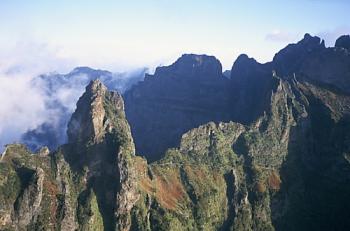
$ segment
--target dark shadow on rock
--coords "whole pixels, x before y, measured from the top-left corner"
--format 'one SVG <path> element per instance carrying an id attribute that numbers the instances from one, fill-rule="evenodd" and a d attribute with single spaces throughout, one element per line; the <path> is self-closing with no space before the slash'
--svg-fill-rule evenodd
<path id="1" fill-rule="evenodd" d="M 350 207 L 350 202 L 348 198 L 350 194 L 350 166 L 348 161 L 344 157 L 344 153 L 349 152 L 350 122 L 350 118 L 346 116 L 336 122 L 331 118 L 331 114 L 329 110 L 320 100 L 313 97 L 309 97 L 310 106 L 308 107 L 309 117 L 301 120 L 296 127 L 292 127 L 287 158 L 284 163 L 281 170 L 282 185 L 280 190 L 272 199 L 271 208 L 274 226 L 279 230 L 350 230 L 350 224 L 349 215 Z"/>

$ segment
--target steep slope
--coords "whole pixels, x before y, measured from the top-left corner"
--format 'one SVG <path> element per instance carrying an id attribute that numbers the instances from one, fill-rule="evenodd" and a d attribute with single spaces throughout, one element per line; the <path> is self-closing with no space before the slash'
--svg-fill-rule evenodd
<path id="1" fill-rule="evenodd" d="M 163 159 L 150 165 L 141 178 L 139 185 L 141 189 L 143 198 L 136 205 L 133 212 L 135 227 L 142 230 L 262 230 L 273 229 L 270 206 L 270 196 L 279 190 L 281 182 L 279 174 L 279 169 L 287 152 L 289 130 L 295 122 L 290 110 L 286 105 L 289 97 L 281 80 L 280 85 L 274 89 L 272 100 L 276 108 L 251 127 L 247 127 L 233 122 L 216 124 L 211 123 L 192 130 L 182 136 L 180 148 L 169 150 Z M 150 211 L 148 217 L 144 211 Z"/>
<path id="2" fill-rule="evenodd" d="M 124 231 L 129 225 L 128 212 L 131 206 L 137 199 L 137 194 L 133 190 L 135 182 L 130 160 L 135 152 L 129 126 L 125 118 L 123 100 L 118 93 L 108 91 L 106 87 L 98 80 L 92 82 L 86 87 L 86 91 L 78 101 L 77 108 L 69 124 L 68 131 L 69 143 L 59 148 L 57 152 L 49 154 L 47 149 L 43 149 L 39 154 L 30 154 L 23 145 L 9 145 L 1 159 L 1 200 L 0 229 L 21 230 L 113 230 L 117 227 Z"/>
<path id="3" fill-rule="evenodd" d="M 272 67 L 270 63 L 265 64 L 261 64 L 252 58 L 250 58 L 246 55 L 240 55 L 234 63 L 231 72 L 230 84 L 231 84 L 230 100 L 231 120 L 247 124 L 249 124 L 253 122 L 262 115 L 269 108 L 272 91 L 278 83 L 277 79 L 273 77 Z"/>
<path id="4" fill-rule="evenodd" d="M 291 44 L 276 54 L 273 60 L 273 67 L 279 76 L 289 76 L 296 74 L 300 76 L 304 76 L 307 80 L 322 84 L 325 84 L 338 89 L 348 94 L 350 93 L 350 55 L 349 50 L 341 45 L 346 38 L 339 38 L 336 47 L 325 48 L 324 41 L 317 37 L 313 37 L 308 34 L 306 34 L 302 40 L 296 44 Z"/>
<path id="5" fill-rule="evenodd" d="M 128 172 L 129 159 L 135 154 L 134 146 L 129 126 L 125 119 L 123 100 L 119 94 L 115 92 L 110 92 L 98 79 L 87 86 L 87 90 L 77 103 L 77 109 L 73 114 L 68 126 L 68 144 L 63 148 L 62 153 L 64 157 L 70 165 L 73 171 L 82 174 L 82 178 L 75 184 L 80 183 L 84 187 L 79 196 L 78 201 L 83 200 L 84 204 L 85 197 L 89 197 L 91 192 L 95 193 L 103 224 L 104 230 L 111 230 L 117 225 L 115 216 L 120 216 L 115 214 L 120 210 L 126 209 L 127 203 L 133 204 L 132 192 L 129 192 L 128 201 L 123 201 L 125 187 L 131 187 L 133 175 Z M 88 221 L 85 212 L 83 203 L 83 213 L 81 219 L 77 213 L 79 225 L 88 225 Z M 86 227 L 81 229 L 86 230 Z"/>
<path id="6" fill-rule="evenodd" d="M 350 166 L 348 159 L 350 134 L 349 129 L 350 98 L 296 79 L 284 80 L 275 76 L 277 84 L 272 93 L 269 108 L 262 117 L 248 127 L 233 122 L 203 125 L 184 134 L 179 149 L 169 149 L 164 158 L 148 166 L 144 162 L 137 165 L 140 173 L 138 185 L 142 196 L 132 211 L 132 227 L 136 230 L 346 230 L 350 227 L 347 217 L 350 206 L 346 197 L 350 192 L 349 181 Z"/>
<path id="7" fill-rule="evenodd" d="M 296 44 L 289 45 L 277 54 L 272 63 L 259 64 L 243 55 L 235 63 L 231 71 L 231 79 L 233 83 L 233 108 L 238 110 L 240 114 L 233 113 L 234 120 L 250 124 L 265 114 L 268 103 L 273 101 L 268 96 L 272 88 L 273 76 L 279 76 L 290 85 L 295 98 L 300 102 L 302 107 L 306 109 L 307 117 L 298 121 L 295 127 L 290 130 L 292 135 L 289 139 L 288 152 L 280 173 L 283 184 L 273 203 L 278 209 L 272 213 L 276 230 L 345 230 L 350 228 L 347 220 L 349 205 L 346 198 L 349 192 L 348 182 L 349 170 L 347 155 L 349 151 L 349 93 L 350 73 L 349 66 L 350 58 L 347 46 L 348 36 L 343 36 L 337 40 L 335 47 L 326 48 L 319 38 L 306 34 L 303 40 Z"/>
<path id="8" fill-rule="evenodd" d="M 119 94 L 108 91 L 99 80 L 88 84 L 85 94 L 80 98 L 68 128 L 69 142 L 53 154 L 44 148 L 35 155 L 29 153 L 23 145 L 9 145 L 1 158 L 0 191 L 0 229 L 11 230 L 311 230 L 321 230 L 325 229 L 346 230 L 350 227 L 347 217 L 350 206 L 346 197 L 350 192 L 350 163 L 349 159 L 350 147 L 350 97 L 339 92 L 314 85 L 296 77 L 285 80 L 272 74 L 275 84 L 272 89 L 268 109 L 255 122 L 248 126 L 233 122 L 208 123 L 183 134 L 178 148 L 168 150 L 162 159 L 149 165 L 145 159 L 136 156 L 129 126 L 125 119 L 123 101 Z"/>
<path id="9" fill-rule="evenodd" d="M 222 75 L 222 68 L 220 63 L 215 57 L 203 55 L 184 55 L 171 65 L 157 68 L 154 75 L 146 75 L 145 80 L 132 88 L 124 94 L 126 109 L 126 114 L 132 130 L 137 152 L 141 153 L 150 160 L 155 160 L 160 158 L 167 148 L 178 146 L 182 134 L 187 131 L 202 124 L 212 121 L 228 121 L 230 117 L 228 97 L 229 91 L 228 85 L 229 80 Z"/>
<path id="10" fill-rule="evenodd" d="M 231 72 L 231 86 L 232 84 L 231 96 L 232 120 L 240 122 L 245 124 L 249 124 L 253 122 L 266 111 L 270 103 L 270 99 L 271 91 L 277 83 L 273 77 L 277 75 L 286 80 L 295 76 L 306 81 L 325 88 L 340 91 L 346 94 L 350 94 L 350 57 L 348 48 L 343 48 L 341 44 L 346 44 L 346 36 L 341 37 L 335 47 L 326 48 L 323 41 L 317 37 L 312 37 L 307 33 L 302 40 L 295 44 L 290 44 L 276 54 L 272 62 L 261 64 L 246 55 L 240 55 L 233 65 Z"/>
<path id="11" fill-rule="evenodd" d="M 135 141 L 137 152 L 145 156 L 151 161 L 158 160 L 166 149 L 180 146 L 180 136 L 187 131 L 211 121 L 217 122 L 230 120 L 249 125 L 263 115 L 270 105 L 271 92 L 275 88 L 277 83 L 274 75 L 286 80 L 296 76 L 316 85 L 340 91 L 346 94 L 350 93 L 350 54 L 346 44 L 347 36 L 340 38 L 335 47 L 326 48 L 323 41 L 319 38 L 306 34 L 300 42 L 289 45 L 276 54 L 272 62 L 261 64 L 246 55 L 239 56 L 232 67 L 229 79 L 223 76 L 220 62 L 213 57 L 197 55 L 184 55 L 171 65 L 157 68 L 155 75 L 146 75 L 145 80 L 134 86 L 125 93 L 126 113 Z"/>
<path id="12" fill-rule="evenodd" d="M 342 47 L 326 48 L 319 38 L 306 35 L 303 40 L 282 50 L 271 63 L 260 64 L 244 55 L 240 56 L 231 70 L 230 115 L 232 120 L 244 123 L 247 127 L 237 124 L 231 127 L 224 123 L 204 125 L 183 135 L 178 148 L 169 150 L 165 157 L 149 166 L 142 165 L 144 170 L 139 184 L 144 198 L 138 202 L 133 212 L 133 227 L 143 230 L 295 230 L 347 230 L 350 226 L 347 218 L 350 205 L 345 197 L 350 193 L 349 182 L 349 114 L 350 104 L 348 91 L 349 77 L 347 48 Z M 235 187 L 225 181 L 236 182 Z M 232 138 L 232 133 L 239 137 Z"/>
<path id="13" fill-rule="evenodd" d="M 281 171 L 284 181 L 278 196 L 278 200 L 282 199 L 283 203 L 279 203 L 279 206 L 285 207 L 282 212 L 275 214 L 281 217 L 275 221 L 276 227 L 280 230 L 293 230 L 302 228 L 304 230 L 345 230 L 349 229 L 350 225 L 347 218 L 350 204 L 346 198 L 350 194 L 349 179 L 350 168 L 348 158 L 349 149 L 350 99 L 348 95 L 339 94 L 339 92 L 316 86 L 306 82 L 302 83 L 298 81 L 297 86 L 302 96 L 305 100 L 305 106 L 308 116 L 301 120 L 291 132 L 293 134 L 289 140 L 288 155 L 284 163 Z"/>

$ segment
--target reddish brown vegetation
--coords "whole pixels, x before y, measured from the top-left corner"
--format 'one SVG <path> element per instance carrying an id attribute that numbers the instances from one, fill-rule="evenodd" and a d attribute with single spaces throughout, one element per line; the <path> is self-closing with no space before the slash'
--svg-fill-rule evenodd
<path id="1" fill-rule="evenodd" d="M 139 183 L 141 190 L 145 191 L 146 193 L 151 194 L 154 192 L 154 188 L 152 184 L 152 182 L 148 177 L 146 178 L 142 178 L 139 182 Z"/>
<path id="2" fill-rule="evenodd" d="M 56 214 L 57 208 L 56 195 L 59 193 L 57 185 L 50 181 L 46 180 L 44 182 L 44 188 L 47 192 L 49 197 L 50 197 L 50 218 L 52 222 L 56 222 Z"/>
<path id="3" fill-rule="evenodd" d="M 270 175 L 268 179 L 268 182 L 271 189 L 276 190 L 278 191 L 280 188 L 281 180 L 279 174 L 275 171 L 273 171 Z"/>
<path id="4" fill-rule="evenodd" d="M 177 176 L 172 175 L 166 178 L 162 177 L 157 177 L 156 180 L 156 197 L 159 202 L 163 206 L 168 209 L 175 209 L 177 205 L 179 200 L 183 198 L 184 194 L 184 191 L 180 182 Z"/>
<path id="5" fill-rule="evenodd" d="M 143 174 L 143 175 L 139 180 L 139 186 L 142 191 L 155 197 L 160 204 L 164 207 L 168 209 L 175 209 L 180 200 L 183 199 L 184 194 L 184 190 L 181 183 L 179 179 L 179 174 L 178 170 L 169 169 L 165 172 L 160 172 L 156 170 L 158 169 L 153 169 L 155 178 L 152 181 L 147 174 Z"/>

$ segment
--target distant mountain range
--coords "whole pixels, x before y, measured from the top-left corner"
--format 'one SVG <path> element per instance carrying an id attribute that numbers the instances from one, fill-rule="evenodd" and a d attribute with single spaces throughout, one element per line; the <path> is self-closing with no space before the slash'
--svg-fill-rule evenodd
<path id="1" fill-rule="evenodd" d="M 222 121 L 235 121 L 248 125 L 263 116 L 270 104 L 272 90 L 277 83 L 276 76 L 284 80 L 296 78 L 318 85 L 325 86 L 343 94 L 350 94 L 350 66 L 349 51 L 347 46 L 343 47 L 339 44 L 342 39 L 350 40 L 347 36 L 339 38 L 335 47 L 326 48 L 323 41 L 319 38 L 306 34 L 303 40 L 295 44 L 290 44 L 275 55 L 272 62 L 261 64 L 246 55 L 240 55 L 234 63 L 228 79 L 223 73 L 221 64 L 215 57 L 202 55 L 184 55 L 173 64 L 167 67 L 161 67 L 157 68 L 154 75 L 146 75 L 145 80 L 134 86 L 124 94 L 126 109 L 126 114 L 132 130 L 137 152 L 147 156 L 151 160 L 157 160 L 168 147 L 178 147 L 182 134 L 193 128 L 211 121 L 217 122 Z"/>
<path id="2" fill-rule="evenodd" d="M 46 146 L 34 153 L 21 144 L 9 144 L 0 159 L 0 230 L 212 230 L 252 230 L 256 231 L 275 230 L 291 231 L 298 230 L 350 230 L 350 102 L 350 36 L 341 36 L 333 47 L 326 47 L 320 38 L 306 34 L 300 42 L 289 45 L 276 54 L 272 62 L 261 64 L 244 54 L 239 56 L 233 65 L 229 77 L 224 75 L 219 61 L 214 56 L 186 54 L 169 66 L 158 67 L 153 75 L 146 74 L 142 82 L 138 77 L 133 81 L 122 84 L 117 79 L 113 85 L 109 72 L 80 68 L 65 76 L 42 76 L 37 80 L 44 82 L 49 95 L 59 91 L 59 86 L 74 86 L 71 79 L 89 82 L 68 122 L 64 121 L 59 126 L 59 132 L 67 129 L 67 141 L 51 152 Z M 54 135 L 57 128 L 44 129 L 43 138 L 50 137 L 49 129 Z M 27 141 L 38 137 L 35 132 L 28 132 Z M 65 111 L 65 107 L 49 102 L 60 111 Z M 118 85 L 120 92 L 112 91 Z"/>

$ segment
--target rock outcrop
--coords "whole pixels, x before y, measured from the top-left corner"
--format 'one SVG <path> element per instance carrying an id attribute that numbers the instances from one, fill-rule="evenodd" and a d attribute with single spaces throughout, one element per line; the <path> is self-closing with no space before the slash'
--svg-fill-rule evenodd
<path id="1" fill-rule="evenodd" d="M 345 49 L 339 49 L 336 47 L 325 48 L 324 41 L 317 37 L 313 37 L 307 34 L 306 34 L 303 40 L 302 40 L 296 44 L 289 45 L 276 54 L 273 60 L 273 68 L 277 73 L 277 74 L 286 78 L 295 74 L 308 80 L 318 84 L 325 84 L 329 87 L 336 88 L 348 94 L 350 93 L 350 85 L 349 81 L 350 77 L 350 57 L 349 52 Z M 339 38 L 341 40 L 346 41 L 346 39 Z M 338 46 L 340 42 L 338 40 Z"/>
<path id="2" fill-rule="evenodd" d="M 130 226 L 130 210 L 138 198 L 135 183 L 136 172 L 131 161 L 135 154 L 135 150 L 129 126 L 125 118 L 123 98 L 117 93 L 109 91 L 98 79 L 88 85 L 85 92 L 78 102 L 76 111 L 73 115 L 68 127 L 69 143 L 61 147 L 58 151 L 48 154 L 32 154 L 22 145 L 11 145 L 7 147 L 6 153 L 1 160 L 1 185 L 0 229 L 29 230 L 115 230 L 128 230 Z"/>
<path id="3" fill-rule="evenodd" d="M 145 80 L 133 87 L 124 94 L 127 118 L 130 124 L 136 147 L 137 152 L 145 156 L 150 160 L 155 160 L 160 158 L 167 148 L 178 146 L 183 133 L 193 128 L 211 121 L 228 121 L 230 117 L 229 114 L 229 80 L 222 75 L 222 68 L 220 62 L 215 58 L 211 56 L 201 55 L 184 55 L 171 65 L 157 68 L 154 75 L 146 75 Z"/>
<path id="4" fill-rule="evenodd" d="M 264 64 L 259 64 L 256 60 L 245 55 L 240 55 L 235 62 L 231 70 L 231 78 L 230 84 L 231 88 L 230 97 L 231 120 L 245 124 L 249 124 L 253 122 L 258 118 L 263 115 L 267 108 L 269 107 L 272 91 L 276 86 L 278 82 L 273 73 L 270 63 Z"/>
<path id="5" fill-rule="evenodd" d="M 286 80 L 296 78 L 321 86 L 338 90 L 346 94 L 350 94 L 350 57 L 347 51 L 334 47 L 326 48 L 322 39 L 306 34 L 302 40 L 298 43 L 289 45 L 276 54 L 272 62 L 261 64 L 246 55 L 240 55 L 233 65 L 231 72 L 231 83 L 232 87 L 231 96 L 232 120 L 240 122 L 245 124 L 249 124 L 259 118 L 269 106 L 271 93 L 276 84 L 276 76 Z"/>
<path id="6" fill-rule="evenodd" d="M 79 100 L 77 104 L 77 110 L 74 112 L 70 121 L 68 124 L 68 143 L 85 142 L 99 143 L 104 137 L 106 129 L 109 125 L 108 121 L 107 124 L 105 120 L 106 113 L 104 107 L 104 101 L 107 93 L 107 89 L 98 79 L 88 85 L 84 94 Z"/>
<path id="7" fill-rule="evenodd" d="M 349 50 L 350 48 L 350 35 L 344 35 L 340 37 L 336 40 L 335 47 L 340 48 L 341 48 Z"/>
<path id="8" fill-rule="evenodd" d="M 313 53 L 321 52 L 326 49 L 324 41 L 318 37 L 314 37 L 308 34 L 305 34 L 304 38 L 296 44 L 290 44 L 275 55 L 273 59 L 273 67 L 276 71 L 278 75 L 283 76 L 287 76 L 292 75 L 298 71 L 299 71 L 305 60 L 309 58 Z"/>

